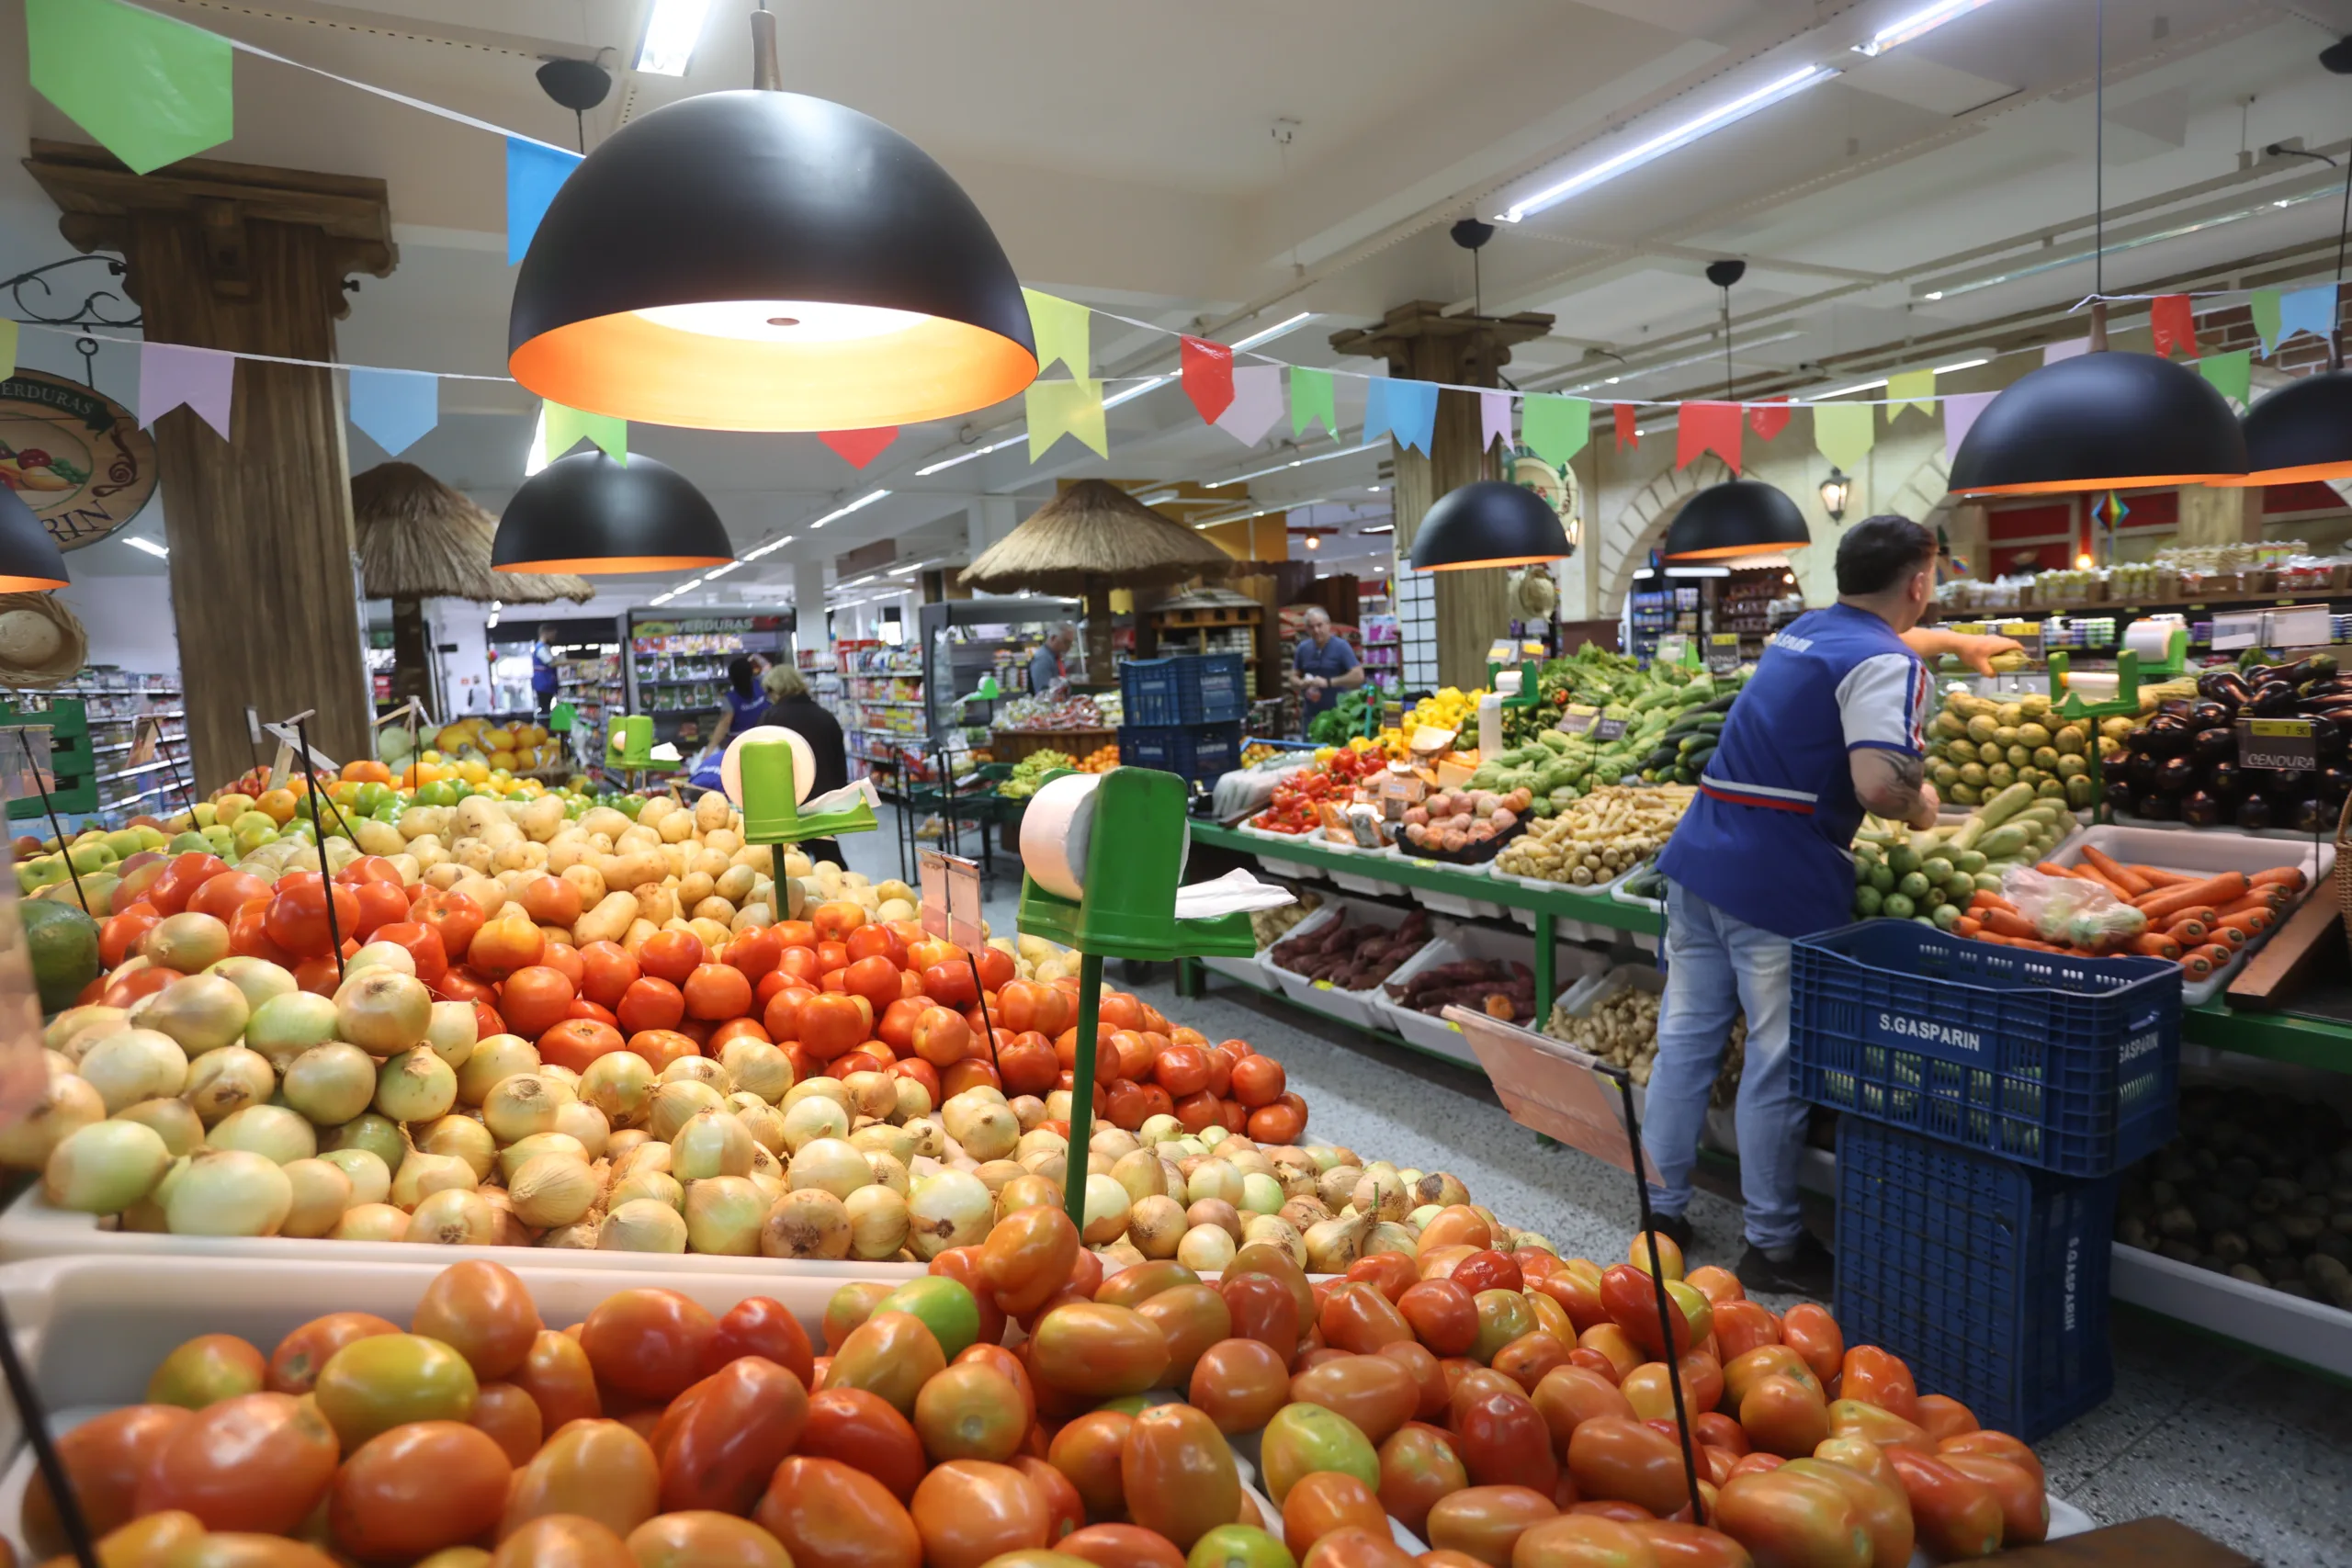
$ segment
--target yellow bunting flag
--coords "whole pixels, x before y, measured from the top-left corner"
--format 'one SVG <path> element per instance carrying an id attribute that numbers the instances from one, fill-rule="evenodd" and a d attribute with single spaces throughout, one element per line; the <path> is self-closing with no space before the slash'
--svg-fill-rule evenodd
<path id="1" fill-rule="evenodd" d="M 0 318 L 0 380 L 6 380 L 14 375 L 18 347 L 19 329 L 17 322 Z"/>
<path id="2" fill-rule="evenodd" d="M 1073 436 L 1100 456 L 1107 457 L 1107 434 L 1102 382 L 1094 379 L 1035 380 L 1025 390 L 1030 460 L 1034 463 L 1065 434 Z"/>
<path id="3" fill-rule="evenodd" d="M 628 463 L 627 422 L 620 418 L 573 409 L 549 400 L 545 401 L 545 444 L 543 457 L 550 462 L 565 455 L 584 437 L 624 467 Z"/>
<path id="4" fill-rule="evenodd" d="M 1929 369 L 1892 375 L 1887 381 L 1886 420 L 1891 424 L 1906 407 L 1914 407 L 1932 416 L 1934 412 L 1935 387 L 1935 371 Z"/>
<path id="5" fill-rule="evenodd" d="M 1875 428 L 1872 406 L 1867 403 L 1826 402 L 1813 406 L 1815 448 L 1838 468 L 1850 472 L 1859 470 L 1874 445 Z"/>
<path id="6" fill-rule="evenodd" d="M 1040 375 L 1057 360 L 1064 364 L 1073 377 L 1081 378 L 1091 375 L 1091 310 L 1081 305 L 1026 288 L 1022 289 L 1029 310 Z"/>

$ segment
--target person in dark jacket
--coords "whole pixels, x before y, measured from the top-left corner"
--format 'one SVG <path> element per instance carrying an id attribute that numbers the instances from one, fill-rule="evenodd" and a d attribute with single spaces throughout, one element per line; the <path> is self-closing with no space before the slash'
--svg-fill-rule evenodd
<path id="1" fill-rule="evenodd" d="M 778 662 L 766 671 L 761 682 L 771 702 L 760 723 L 793 729 L 808 742 L 816 758 L 815 777 L 807 792 L 811 798 L 843 787 L 849 783 L 845 736 L 836 718 L 812 697 L 799 671 L 789 663 Z M 828 859 L 847 869 L 839 844 L 831 838 L 805 840 L 799 847 L 811 863 Z"/>

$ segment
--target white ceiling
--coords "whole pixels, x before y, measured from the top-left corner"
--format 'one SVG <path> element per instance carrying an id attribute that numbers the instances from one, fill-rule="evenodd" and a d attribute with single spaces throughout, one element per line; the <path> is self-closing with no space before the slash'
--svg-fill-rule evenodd
<path id="1" fill-rule="evenodd" d="M 1993 0 L 1925 39 L 1872 60 L 1850 49 L 1928 0 L 1194 0 L 774 1 L 786 85 L 876 114 L 938 156 L 987 213 L 1024 282 L 1159 326 L 1234 339 L 1304 310 L 1317 316 L 1263 352 L 1306 364 L 1341 364 L 1327 339 L 1412 298 L 1470 304 L 1472 265 L 1445 232 L 1804 64 L 1837 64 L 1842 76 L 1498 233 L 1481 256 L 1486 309 L 1554 312 L 1555 335 L 1517 350 L 1510 375 L 1521 386 L 1566 387 L 1617 373 L 1616 395 L 1663 399 L 1719 389 L 1718 296 L 1701 273 L 1718 255 L 1751 264 L 1733 299 L 1737 375 L 1782 386 L 1837 384 L 1841 363 L 1903 364 L 1904 343 L 2060 313 L 2094 286 L 2087 251 L 2094 197 L 2093 0 Z M 2310 247 L 2335 233 L 2334 175 L 2312 162 L 2260 155 L 2276 140 L 2337 153 L 2352 137 L 2352 83 L 2324 74 L 2313 56 L 2352 24 L 2352 0 L 2107 0 L 2104 180 L 2109 241 L 2133 242 L 2222 214 L 2256 215 L 2109 253 L 2109 290 Z M 862 475 L 811 438 L 634 429 L 632 444 L 681 468 L 711 495 L 741 547 L 794 533 L 797 542 L 724 579 L 725 601 L 787 599 L 794 559 L 898 536 L 902 560 L 959 551 L 970 509 L 1032 510 L 1064 476 L 1218 479 L 1353 444 L 1287 448 L 1287 423 L 1255 453 L 1201 423 L 1173 382 L 1113 410 L 1108 462 L 1067 441 L 1033 468 L 1023 444 L 921 478 L 915 469 L 1019 432 L 1019 402 L 907 432 Z M 502 156 L 495 139 L 297 70 L 240 58 L 237 137 L 213 155 L 385 178 L 402 254 L 390 278 L 363 280 L 340 341 L 352 362 L 498 374 L 508 297 Z M 557 141 L 574 130 L 531 77 L 541 56 L 597 53 L 620 69 L 614 95 L 586 119 L 589 143 L 677 96 L 746 84 L 749 0 L 715 0 L 688 77 L 643 77 L 627 70 L 651 0 L 140 0 L 292 58 Z M 49 205 L 17 166 L 28 137 L 85 138 L 23 81 L 21 0 L 0 0 L 0 275 L 64 254 Z M 496 509 L 519 481 L 533 402 L 514 386 L 446 382 L 441 427 L 405 455 Z M 1353 502 L 1317 558 L 1367 561 L 1385 546 L 1376 450 L 1253 479 L 1257 502 Z M 1174 368 L 1173 339 L 1096 318 L 1098 371 L 1129 378 Z M 162 564 L 110 543 L 77 554 L 77 570 L 155 571 Z M 806 524 L 878 486 L 892 495 L 810 536 Z M 96 363 L 101 386 L 134 385 L 130 350 L 108 349 Z M 28 335 L 27 363 L 74 369 L 69 348 Z M 642 602 L 662 583 L 610 582 L 612 602 Z M 355 468 L 383 457 L 353 431 Z"/>

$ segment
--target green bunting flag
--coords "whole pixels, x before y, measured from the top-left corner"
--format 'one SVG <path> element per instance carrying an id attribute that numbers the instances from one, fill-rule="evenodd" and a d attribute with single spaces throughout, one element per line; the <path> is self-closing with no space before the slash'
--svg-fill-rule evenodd
<path id="1" fill-rule="evenodd" d="M 1813 405 L 1815 447 L 1838 468 L 1849 473 L 1860 470 L 1875 443 L 1875 422 L 1871 405 L 1865 403 L 1828 402 Z"/>
<path id="2" fill-rule="evenodd" d="M 1073 378 L 1083 378 L 1091 375 L 1091 310 L 1082 305 L 1025 288 L 1022 290 L 1027 302 L 1041 376 L 1057 359 L 1065 365 Z"/>
<path id="3" fill-rule="evenodd" d="M 1333 377 L 1329 371 L 1294 366 L 1290 367 L 1289 381 L 1294 437 L 1303 435 L 1309 426 L 1319 420 L 1326 431 L 1336 436 L 1338 429 Z"/>
<path id="4" fill-rule="evenodd" d="M 31 85 L 137 174 L 144 174 L 226 142 L 232 136 L 232 46 L 228 39 L 161 15 L 110 0 L 26 0 Z"/>
<path id="5" fill-rule="evenodd" d="M 2241 350 L 2231 353 L 2207 356 L 2197 361 L 2198 372 L 2211 384 L 2226 397 L 2243 406 L 2250 400 L 2251 369 L 2251 350 Z"/>
<path id="6" fill-rule="evenodd" d="M 1033 464 L 1066 433 L 1101 456 L 1107 457 L 1107 428 L 1101 381 L 1091 379 L 1034 380 L 1025 392 L 1030 456 Z"/>
<path id="7" fill-rule="evenodd" d="M 1555 395 L 1530 395 L 1523 400 L 1521 441 L 1547 462 L 1563 468 L 1589 443 L 1591 404 L 1585 399 Z"/>
<path id="8" fill-rule="evenodd" d="M 2275 289 L 2256 289 L 2249 299 L 2250 314 L 2266 356 L 2274 352 L 2281 335 L 2282 313 L 2281 293 Z"/>
<path id="9" fill-rule="evenodd" d="M 550 462 L 564 456 L 584 437 L 625 467 L 628 461 L 627 422 L 620 418 L 577 410 L 548 400 L 544 403 L 546 428 L 544 457 Z"/>

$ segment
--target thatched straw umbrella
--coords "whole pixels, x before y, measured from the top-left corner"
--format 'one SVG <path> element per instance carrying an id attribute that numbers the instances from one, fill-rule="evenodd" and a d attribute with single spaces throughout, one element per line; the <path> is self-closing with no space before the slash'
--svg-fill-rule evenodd
<path id="1" fill-rule="evenodd" d="M 1083 594 L 1086 607 L 1087 671 L 1091 681 L 1108 682 L 1113 676 L 1110 590 L 1170 586 L 1193 580 L 1229 576 L 1239 563 L 1200 534 L 1142 504 L 1119 487 L 1101 479 L 1078 480 L 987 550 L 960 574 L 964 583 L 989 592 L 1029 591 L 1060 595 Z"/>
<path id="2" fill-rule="evenodd" d="M 422 601 L 447 596 L 478 603 L 537 604 L 567 599 L 584 602 L 594 596 L 594 587 L 581 576 L 494 573 L 490 563 L 497 520 L 475 502 L 413 464 L 395 461 L 379 465 L 352 479 L 356 532 L 367 595 L 392 600 L 394 644 L 393 696 L 431 698 L 431 655 Z"/>

